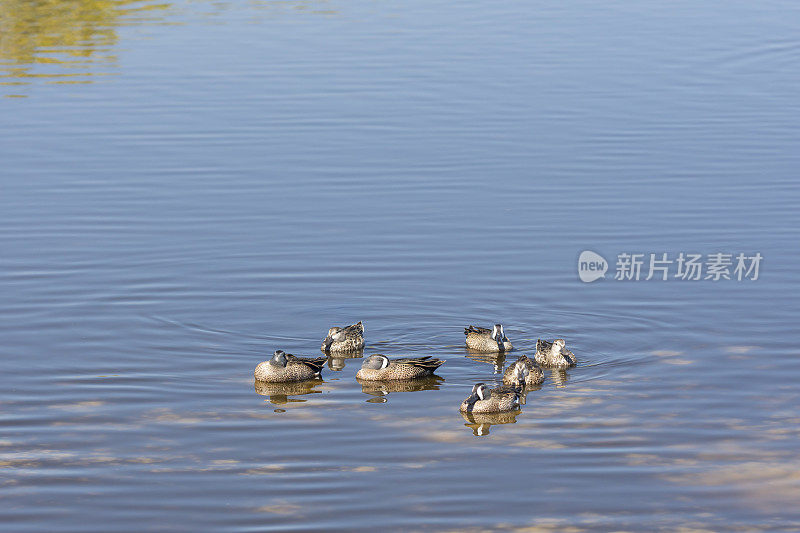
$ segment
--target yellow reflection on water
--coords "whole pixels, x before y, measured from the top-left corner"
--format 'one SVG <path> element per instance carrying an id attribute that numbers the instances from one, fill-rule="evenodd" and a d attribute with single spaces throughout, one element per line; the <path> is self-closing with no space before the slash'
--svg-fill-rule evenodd
<path id="1" fill-rule="evenodd" d="M 117 28 L 122 25 L 142 20 L 142 15 L 148 13 L 162 13 L 170 7 L 170 3 L 146 3 L 130 0 L 0 0 L 0 84 L 11 87 L 30 84 L 38 78 L 50 83 L 91 83 L 94 77 L 113 74 L 116 69 L 117 56 L 114 51 L 118 41 Z M 17 94 L 7 96 L 22 96 Z"/>

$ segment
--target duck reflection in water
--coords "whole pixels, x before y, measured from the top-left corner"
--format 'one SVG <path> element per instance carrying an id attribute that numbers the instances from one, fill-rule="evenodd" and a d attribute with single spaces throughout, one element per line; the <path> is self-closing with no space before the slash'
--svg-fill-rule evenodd
<path id="1" fill-rule="evenodd" d="M 554 384 L 558 388 L 564 388 L 569 378 L 568 370 L 562 369 L 557 369 L 553 368 L 555 369 L 550 369 L 549 381 Z"/>
<path id="2" fill-rule="evenodd" d="M 325 382 L 321 379 L 298 382 L 274 383 L 255 380 L 255 392 L 260 395 L 269 397 L 269 402 L 275 405 L 284 405 L 288 403 L 299 403 L 306 402 L 306 399 L 300 399 L 288 398 L 291 396 L 301 396 L 311 394 L 320 394 L 322 391 L 314 389 L 319 385 Z"/>
<path id="3" fill-rule="evenodd" d="M 492 425 L 511 424 L 516 423 L 516 418 L 522 411 L 518 409 L 510 412 L 494 413 L 484 413 L 462 412 L 461 414 L 465 421 L 465 426 L 471 428 L 474 436 L 486 436 L 490 434 L 490 429 Z"/>
<path id="4" fill-rule="evenodd" d="M 337 372 L 341 371 L 345 368 L 347 360 L 352 359 L 363 359 L 363 350 L 359 350 L 351 353 L 332 353 L 328 355 L 327 365 L 330 370 Z"/>
<path id="5" fill-rule="evenodd" d="M 488 353 L 466 348 L 466 357 L 474 361 L 482 363 L 491 364 L 493 367 L 493 374 L 501 374 L 506 360 L 506 356 L 505 352 Z"/>
<path id="6" fill-rule="evenodd" d="M 362 388 L 362 392 L 372 397 L 365 401 L 369 403 L 386 403 L 388 394 L 395 392 L 414 392 L 428 390 L 440 390 L 440 384 L 445 381 L 442 377 L 435 375 L 409 380 L 398 380 L 380 381 L 357 379 Z"/>

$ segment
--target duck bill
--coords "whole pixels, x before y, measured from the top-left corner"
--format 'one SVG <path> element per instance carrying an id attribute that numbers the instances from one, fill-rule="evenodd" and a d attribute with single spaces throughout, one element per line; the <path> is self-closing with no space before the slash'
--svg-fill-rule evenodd
<path id="1" fill-rule="evenodd" d="M 323 346 L 325 351 L 331 350 L 330 349 L 330 348 L 333 342 L 333 339 L 329 336 L 328 335 L 323 342 Z"/>
<path id="2" fill-rule="evenodd" d="M 479 395 L 478 397 L 477 393 L 472 393 L 466 400 L 467 405 L 471 407 L 479 400 Z"/>

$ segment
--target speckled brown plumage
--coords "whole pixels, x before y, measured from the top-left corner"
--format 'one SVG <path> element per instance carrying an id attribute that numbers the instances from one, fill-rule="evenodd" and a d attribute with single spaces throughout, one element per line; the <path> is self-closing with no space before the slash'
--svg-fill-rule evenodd
<path id="1" fill-rule="evenodd" d="M 537 350 L 535 356 L 535 361 L 540 365 L 547 368 L 558 368 L 565 369 L 576 365 L 576 359 L 573 353 L 565 347 L 565 341 L 562 339 L 557 339 L 553 342 L 549 342 L 540 338 L 537 342 Z"/>
<path id="2" fill-rule="evenodd" d="M 357 324 L 341 327 L 334 327 L 330 328 L 328 334 L 322 343 L 321 350 L 328 353 L 339 353 L 356 352 L 361 350 L 365 347 L 365 342 L 363 337 L 364 331 L 363 323 L 360 320 Z"/>
<path id="3" fill-rule="evenodd" d="M 286 367 L 281 367 L 270 364 L 270 360 L 264 361 L 258 364 L 254 372 L 254 376 L 256 380 L 267 382 L 293 382 L 314 379 L 319 377 L 322 369 L 328 357 L 308 358 L 297 357 L 290 354 L 285 354 L 287 359 Z"/>
<path id="4" fill-rule="evenodd" d="M 388 367 L 378 369 L 362 367 L 356 374 L 356 379 L 371 381 L 383 381 L 416 379 L 432 375 L 434 371 L 440 367 L 445 361 L 427 356 L 415 358 L 405 358 L 389 359 Z M 374 354 L 379 356 L 382 354 Z"/>
<path id="5" fill-rule="evenodd" d="M 521 390 L 519 386 L 512 386 L 504 385 L 490 390 L 490 397 L 482 400 L 477 398 L 474 393 L 462 402 L 459 410 L 463 413 L 494 413 L 511 411 L 519 408 L 519 394 Z"/>
<path id="6" fill-rule="evenodd" d="M 535 362 L 526 355 L 523 354 L 514 362 L 508 366 L 504 373 L 503 380 L 505 384 L 514 384 L 516 383 L 514 368 L 519 362 L 527 368 L 528 372 L 527 376 L 525 378 L 525 387 L 531 387 L 540 385 L 545 379 L 543 371 Z"/>
<path id="7" fill-rule="evenodd" d="M 504 335 L 502 343 L 503 348 L 501 349 L 497 341 L 492 336 L 492 329 L 474 326 L 470 325 L 464 329 L 466 340 L 466 346 L 473 350 L 483 352 L 507 352 L 513 349 L 512 343 Z"/>
<path id="8" fill-rule="evenodd" d="M 485 436 L 490 434 L 490 428 L 495 425 L 515 423 L 517 417 L 521 411 L 518 408 L 513 411 L 489 413 L 461 412 L 461 415 L 465 422 L 465 425 L 471 428 L 475 436 Z"/>

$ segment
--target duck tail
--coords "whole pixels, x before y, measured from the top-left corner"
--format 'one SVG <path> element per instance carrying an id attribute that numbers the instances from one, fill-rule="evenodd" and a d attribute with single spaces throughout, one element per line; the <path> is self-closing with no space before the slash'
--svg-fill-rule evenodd
<path id="1" fill-rule="evenodd" d="M 311 368 L 315 373 L 319 375 L 327 361 L 327 357 L 318 357 L 311 359 L 306 359 L 302 361 L 305 365 Z"/>
<path id="2" fill-rule="evenodd" d="M 400 363 L 407 364 L 418 367 L 423 368 L 432 372 L 434 371 L 446 361 L 444 360 L 436 359 L 431 356 L 424 356 L 420 357 L 401 359 L 395 360 Z"/>
<path id="3" fill-rule="evenodd" d="M 445 363 L 446 360 L 428 358 L 425 362 L 425 366 L 431 370 L 432 372 L 438 369 L 441 365 Z"/>

